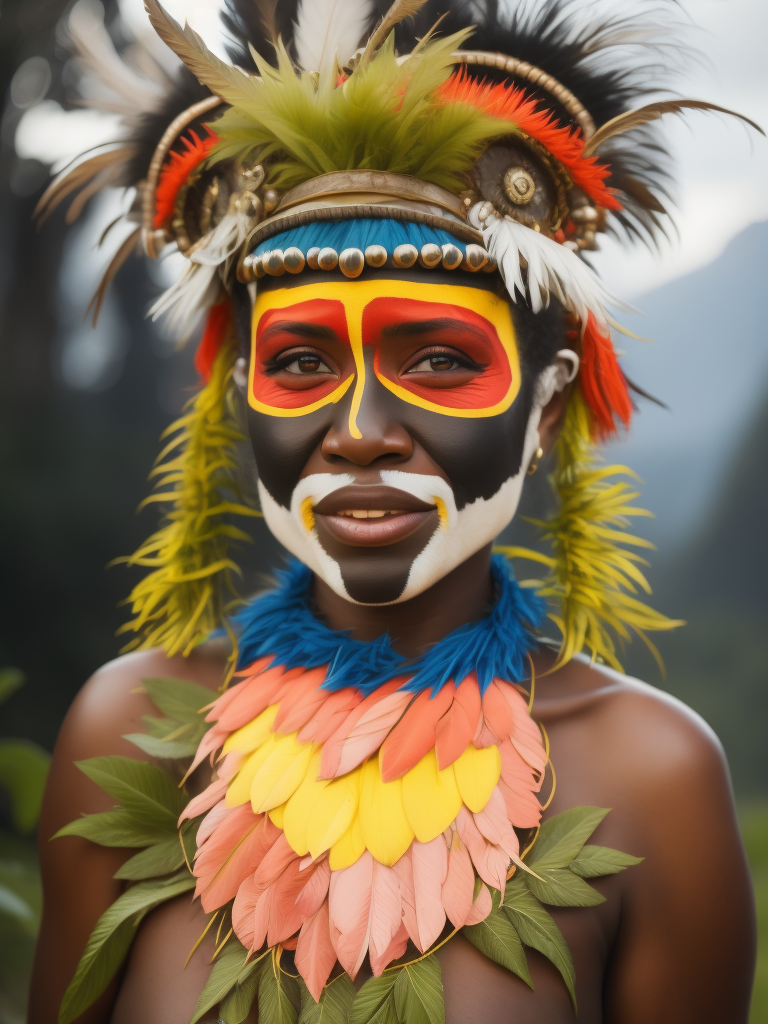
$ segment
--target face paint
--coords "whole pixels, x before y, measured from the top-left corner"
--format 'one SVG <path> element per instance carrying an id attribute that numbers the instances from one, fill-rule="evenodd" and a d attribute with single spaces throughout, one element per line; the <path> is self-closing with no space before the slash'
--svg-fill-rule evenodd
<path id="1" fill-rule="evenodd" d="M 522 382 L 510 306 L 492 292 L 476 287 L 380 279 L 280 287 L 260 293 L 254 306 L 252 355 L 248 381 L 249 423 L 260 476 L 259 487 L 266 522 L 279 541 L 344 598 L 361 604 L 386 604 L 406 600 L 423 591 L 494 539 L 514 516 L 528 462 L 537 446 L 540 409 L 551 396 Z M 376 517 L 358 520 L 348 514 L 353 510 Z"/>

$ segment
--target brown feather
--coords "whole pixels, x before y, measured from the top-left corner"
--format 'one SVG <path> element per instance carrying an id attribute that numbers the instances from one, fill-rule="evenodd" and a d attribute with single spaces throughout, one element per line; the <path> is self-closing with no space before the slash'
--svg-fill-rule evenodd
<path id="1" fill-rule="evenodd" d="M 609 139 L 657 120 L 665 114 L 679 114 L 688 109 L 717 112 L 738 118 L 748 124 L 762 134 L 766 134 L 762 128 L 749 118 L 727 108 L 704 101 L 692 100 L 669 100 L 652 103 L 632 111 L 628 111 L 613 118 L 600 127 L 587 143 L 584 149 L 584 157 L 592 156 Z"/>
<path id="2" fill-rule="evenodd" d="M 93 309 L 93 316 L 92 323 L 95 328 L 98 318 L 108 287 L 118 271 L 138 245 L 141 234 L 141 228 L 137 227 L 127 236 L 110 261 L 101 279 L 100 283 L 87 308 L 85 316 Z"/>
<path id="3" fill-rule="evenodd" d="M 134 155 L 137 147 L 133 145 L 126 145 L 91 157 L 83 161 L 70 170 L 58 174 L 48 186 L 38 202 L 33 215 L 41 225 L 56 207 L 73 192 L 83 187 L 97 175 L 107 168 L 126 162 Z"/>
<path id="4" fill-rule="evenodd" d="M 159 36 L 195 76 L 214 93 L 226 98 L 236 92 L 240 97 L 244 94 L 249 75 L 227 64 L 210 51 L 201 38 L 188 24 L 183 28 L 167 13 L 157 0 L 144 0 L 144 5 L 152 25 Z"/>
<path id="5" fill-rule="evenodd" d="M 407 18 L 415 15 L 428 0 L 395 0 L 384 16 L 382 21 L 369 39 L 361 59 L 361 63 L 364 67 L 369 62 L 395 26 Z"/>
<path id="6" fill-rule="evenodd" d="M 74 223 L 79 217 L 90 198 L 105 188 L 120 184 L 122 168 L 113 166 L 101 171 L 83 188 L 79 192 L 70 205 L 65 216 L 65 221 L 68 225 Z"/>
<path id="7" fill-rule="evenodd" d="M 634 200 L 645 209 L 660 214 L 667 214 L 667 210 L 658 198 L 650 190 L 644 183 L 636 178 L 629 175 L 624 175 L 621 179 L 620 189 Z"/>
<path id="8" fill-rule="evenodd" d="M 277 43 L 280 34 L 277 26 L 275 17 L 276 13 L 278 0 L 255 0 L 258 18 L 265 35 L 273 44 Z"/>
<path id="9" fill-rule="evenodd" d="M 412 55 L 420 51 L 424 48 L 434 35 L 442 22 L 448 17 L 449 12 L 445 12 L 438 19 L 425 35 L 419 39 L 416 45 L 411 52 Z"/>

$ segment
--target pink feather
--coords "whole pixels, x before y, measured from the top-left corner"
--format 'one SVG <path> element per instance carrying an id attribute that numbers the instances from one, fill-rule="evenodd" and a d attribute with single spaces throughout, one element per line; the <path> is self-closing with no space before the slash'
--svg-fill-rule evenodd
<path id="1" fill-rule="evenodd" d="M 224 800 L 220 800 L 206 815 L 200 823 L 196 836 L 196 842 L 198 851 L 223 821 L 234 809 L 228 807 Z"/>
<path id="2" fill-rule="evenodd" d="M 496 680 L 496 685 L 507 703 L 512 715 L 512 726 L 509 738 L 523 759 L 537 772 L 543 772 L 546 766 L 546 755 L 540 730 L 529 714 L 527 703 L 513 685 L 500 680 Z"/>
<path id="3" fill-rule="evenodd" d="M 415 903 L 414 876 L 411 855 L 413 844 L 395 864 L 393 868 L 398 877 L 401 891 L 403 923 L 411 939 L 421 952 L 425 951 L 421 946 Z"/>
<path id="4" fill-rule="evenodd" d="M 249 950 L 254 951 L 259 948 L 263 941 L 257 947 L 254 943 L 255 939 L 255 914 L 256 906 L 264 892 L 264 888 L 256 885 L 252 876 L 242 883 L 236 895 L 232 909 L 232 925 L 235 933 L 240 942 Z"/>
<path id="5" fill-rule="evenodd" d="M 482 810 L 473 814 L 474 821 L 483 837 L 490 843 L 501 848 L 507 855 L 510 860 L 519 855 L 519 842 L 512 826 L 507 816 L 506 807 L 503 796 L 498 786 L 493 791 L 488 802 Z"/>
<path id="6" fill-rule="evenodd" d="M 307 918 L 315 914 L 325 900 L 328 892 L 331 874 L 327 858 L 323 858 L 305 869 L 302 862 L 302 871 L 308 876 L 303 887 L 296 900 L 296 908 Z"/>
<path id="7" fill-rule="evenodd" d="M 232 701 L 238 697 L 244 684 L 240 680 L 244 679 L 248 681 L 261 673 L 271 659 L 270 655 L 258 660 L 245 669 L 234 674 L 239 681 L 229 687 L 207 706 L 201 709 L 210 712 L 206 717 L 206 721 L 214 721 Z M 209 714 L 213 709 L 214 715 Z"/>
<path id="8" fill-rule="evenodd" d="M 298 899 L 306 883 L 306 878 L 300 867 L 299 858 L 295 857 L 285 868 L 279 877 L 271 886 L 274 892 L 270 907 L 267 941 L 270 946 L 283 942 L 299 930 L 308 916 L 298 905 Z"/>
<path id="9" fill-rule="evenodd" d="M 185 820 L 193 818 L 208 811 L 224 797 L 229 784 L 228 780 L 220 778 L 213 782 L 208 787 L 189 802 L 179 819 L 179 825 Z M 202 842 L 198 838 L 198 845 Z"/>
<path id="10" fill-rule="evenodd" d="M 513 727 L 512 713 L 508 703 L 501 691 L 498 683 L 495 679 L 489 685 L 482 699 L 483 714 L 486 724 L 494 734 L 499 742 L 510 735 Z"/>
<path id="11" fill-rule="evenodd" d="M 302 676 L 288 684 L 280 696 L 281 703 L 273 727 L 274 732 L 284 734 L 296 732 L 309 721 L 320 706 L 327 700 L 329 693 L 321 688 L 327 672 L 326 667 L 320 667 L 305 672 Z"/>
<path id="12" fill-rule="evenodd" d="M 263 857 L 255 871 L 254 876 L 255 883 L 265 888 L 277 880 L 289 864 L 294 860 L 299 859 L 288 843 L 284 833 L 280 830 L 276 830 L 278 833 L 277 838 Z"/>
<path id="13" fill-rule="evenodd" d="M 376 977 L 380 976 L 389 964 L 403 956 L 408 944 L 409 935 L 404 923 L 401 922 L 400 926 L 387 949 L 381 954 L 376 954 L 371 948 L 369 955 L 372 973 Z"/>
<path id="14" fill-rule="evenodd" d="M 416 917 L 421 949 L 426 950 L 436 941 L 445 926 L 446 914 L 442 899 L 442 887 L 447 875 L 448 863 L 446 844 L 442 834 L 427 844 L 414 841 L 411 847 L 411 857 L 413 873 Z"/>
<path id="15" fill-rule="evenodd" d="M 402 902 L 398 877 L 392 868 L 374 861 L 371 894 L 371 903 L 369 927 L 369 945 L 371 954 L 376 958 L 384 957 L 400 927 L 402 916 Z"/>
<path id="16" fill-rule="evenodd" d="M 323 746 L 320 774 L 319 779 L 329 779 L 334 778 L 339 765 L 344 744 L 356 724 L 369 710 L 386 697 L 395 692 L 405 679 L 393 679 L 384 684 L 350 711 L 341 721 L 334 732 L 326 741 Z"/>
<path id="17" fill-rule="evenodd" d="M 283 686 L 303 673 L 303 669 L 297 667 L 286 672 L 280 665 L 265 671 L 243 685 L 242 693 L 223 712 L 218 720 L 218 727 L 224 729 L 229 733 L 238 729 L 250 722 L 269 706 L 275 702 L 276 696 Z"/>
<path id="18" fill-rule="evenodd" d="M 198 747 L 192 762 L 182 781 L 185 781 L 205 759 L 208 756 L 214 753 L 224 742 L 229 734 L 228 730 L 215 725 L 204 735 Z"/>
<path id="19" fill-rule="evenodd" d="M 352 688 L 345 688 L 328 694 L 327 699 L 316 711 L 313 716 L 299 732 L 298 738 L 302 743 L 314 742 L 322 745 L 333 734 L 350 711 L 362 702 L 363 698 L 360 692 Z"/>
<path id="20" fill-rule="evenodd" d="M 305 921 L 301 928 L 295 954 L 295 964 L 314 1000 L 318 1003 L 324 987 L 336 962 L 336 953 L 331 940 L 329 924 L 329 907 L 327 902 L 323 902 L 315 914 Z"/>
<path id="21" fill-rule="evenodd" d="M 436 754 L 439 769 L 444 769 L 456 761 L 470 744 L 476 731 L 481 713 L 481 698 L 475 673 L 465 678 L 455 691 L 453 702 L 446 713 L 438 722 L 436 728 Z"/>
<path id="22" fill-rule="evenodd" d="M 437 695 L 432 697 L 429 691 L 423 691 L 413 700 L 398 724 L 391 731 L 380 748 L 379 760 L 382 778 L 386 783 L 401 777 L 417 764 L 425 754 L 435 746 L 437 724 L 452 704 L 454 691 L 453 683 L 449 683 L 441 689 Z"/>
<path id="23" fill-rule="evenodd" d="M 242 805 L 226 817 L 198 851 L 195 862 L 194 871 L 197 881 L 195 895 L 200 896 L 204 911 L 209 913 L 225 904 L 235 896 L 242 882 L 254 872 L 282 834 L 266 816 L 254 814 L 249 805 Z"/>
<path id="24" fill-rule="evenodd" d="M 486 919 L 491 912 L 493 908 L 491 895 L 487 887 L 482 885 L 474 902 L 466 921 L 466 925 L 475 925 Z"/>
<path id="25" fill-rule="evenodd" d="M 354 979 L 363 961 L 368 945 L 374 858 L 367 849 L 354 864 L 347 868 L 332 872 L 329 893 L 331 936 L 337 956 L 343 968 Z"/>
<path id="26" fill-rule="evenodd" d="M 475 869 L 478 875 L 489 885 L 503 893 L 506 883 L 506 874 L 511 859 L 502 849 L 487 842 L 478 829 L 471 814 L 466 807 L 462 807 L 456 819 L 457 830 L 462 841 L 468 849 Z"/>
<path id="27" fill-rule="evenodd" d="M 474 891 L 475 875 L 468 850 L 458 835 L 454 834 L 448 856 L 448 867 L 445 881 L 442 888 L 442 902 L 448 917 L 456 929 L 464 926 L 472 908 Z"/>
<path id="28" fill-rule="evenodd" d="M 386 737 L 399 720 L 412 698 L 411 694 L 399 691 L 390 694 L 374 705 L 358 720 L 343 744 L 339 763 L 336 773 L 336 777 L 346 774 L 354 769 L 379 748 Z"/>

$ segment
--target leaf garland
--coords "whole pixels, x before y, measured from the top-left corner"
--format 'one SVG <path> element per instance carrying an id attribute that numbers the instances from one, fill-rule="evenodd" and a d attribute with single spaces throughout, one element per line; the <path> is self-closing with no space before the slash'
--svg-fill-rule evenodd
<path id="1" fill-rule="evenodd" d="M 206 723 L 201 712 L 211 701 L 212 695 L 210 690 L 194 682 L 171 678 L 142 679 L 143 685 L 153 702 L 167 717 L 142 716 L 142 721 L 147 729 L 146 733 L 129 734 L 124 737 L 151 756 L 164 759 L 173 759 L 193 757 L 203 737 L 210 727 L 210 723 Z"/>
<path id="2" fill-rule="evenodd" d="M 342 974 L 327 985 L 321 995 L 320 1001 L 316 1002 L 301 978 L 299 982 L 301 993 L 301 1012 L 299 1018 L 299 1024 L 348 1024 L 350 1011 L 357 994 L 354 986 L 348 975 Z"/>

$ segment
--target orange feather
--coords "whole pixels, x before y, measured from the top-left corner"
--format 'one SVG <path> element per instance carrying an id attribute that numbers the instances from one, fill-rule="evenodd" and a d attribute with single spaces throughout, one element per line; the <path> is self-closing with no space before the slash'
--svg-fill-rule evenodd
<path id="1" fill-rule="evenodd" d="M 383 953 L 377 954 L 373 949 L 369 949 L 369 956 L 372 973 L 376 977 L 380 976 L 388 965 L 403 956 L 408 945 L 409 935 L 405 926 L 402 921 L 398 930 L 389 945 Z"/>
<path id="2" fill-rule="evenodd" d="M 248 876 L 252 875 L 281 835 L 278 829 L 264 815 L 255 815 L 247 804 L 237 808 L 225 818 L 216 830 L 198 850 L 195 861 L 194 872 L 197 882 L 195 895 L 201 897 L 201 902 L 206 913 L 210 913 L 234 898 L 241 884 Z"/>
<path id="3" fill-rule="evenodd" d="M 171 151 L 159 178 L 155 194 L 155 211 L 154 228 L 162 228 L 171 219 L 179 191 L 193 170 L 206 159 L 214 145 L 219 141 L 217 136 L 207 125 L 208 137 L 201 140 L 193 130 L 189 132 L 190 137 L 183 137 L 181 141 L 185 149 L 181 151 L 175 150 Z"/>
<path id="4" fill-rule="evenodd" d="M 427 690 L 419 694 L 412 702 L 399 722 L 389 734 L 381 746 L 379 753 L 379 762 L 383 782 L 390 782 L 401 777 L 417 764 L 425 754 L 435 746 L 437 724 L 451 705 L 455 691 L 453 684 L 448 682 L 433 698 Z"/>
<path id="5" fill-rule="evenodd" d="M 610 335 L 601 331 L 594 316 L 590 313 L 582 335 L 582 351 L 579 377 L 585 400 L 592 414 L 595 434 L 604 441 L 617 433 L 616 419 L 620 420 L 627 429 L 630 425 L 633 408 L 626 379 L 619 365 Z"/>
<path id="6" fill-rule="evenodd" d="M 299 741 L 305 743 L 313 742 L 319 744 L 325 743 L 341 724 L 349 712 L 362 702 L 363 698 L 361 693 L 353 688 L 345 688 L 328 694 L 327 700 L 322 704 L 298 734 Z"/>
<path id="7" fill-rule="evenodd" d="M 337 777 L 351 771 L 377 750 L 400 719 L 406 708 L 412 699 L 412 695 L 401 691 L 397 691 L 388 695 L 366 711 L 353 727 L 343 745 L 339 764 L 336 770 Z"/>
<path id="8" fill-rule="evenodd" d="M 474 902 L 466 921 L 467 926 L 477 924 L 486 919 L 492 911 L 493 907 L 491 894 L 486 886 L 482 885 Z"/>
<path id="9" fill-rule="evenodd" d="M 330 779 L 335 777 L 339 765 L 344 744 L 347 738 L 358 721 L 376 704 L 390 694 L 396 691 L 404 683 L 404 678 L 396 678 L 385 683 L 345 715 L 334 732 L 326 741 L 323 746 L 321 768 L 319 778 L 324 779 Z"/>
<path id="10" fill-rule="evenodd" d="M 328 671 L 324 666 L 307 671 L 300 677 L 292 681 L 281 695 L 281 704 L 273 726 L 273 732 L 287 734 L 297 731 L 305 725 L 319 708 L 323 705 L 330 695 L 328 691 L 320 689 Z"/>
<path id="11" fill-rule="evenodd" d="M 469 745 L 474 737 L 481 714 L 481 698 L 475 673 L 465 678 L 455 690 L 453 702 L 446 713 L 437 723 L 435 744 L 438 768 L 442 770 L 454 763 Z"/>
<path id="12" fill-rule="evenodd" d="M 314 915 L 304 922 L 300 930 L 295 956 L 295 964 L 314 1000 L 319 1002 L 324 987 L 336 962 L 336 953 L 331 940 L 329 921 L 329 908 L 326 900 Z"/>

